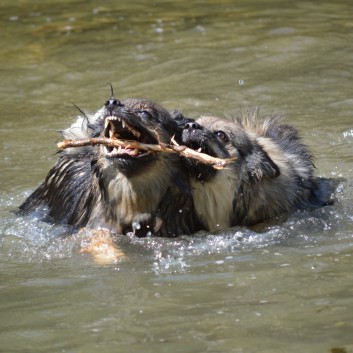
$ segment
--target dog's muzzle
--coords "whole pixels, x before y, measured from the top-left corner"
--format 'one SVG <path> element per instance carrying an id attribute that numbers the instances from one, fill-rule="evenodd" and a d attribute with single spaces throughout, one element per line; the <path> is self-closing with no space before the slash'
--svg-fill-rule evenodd
<path id="1" fill-rule="evenodd" d="M 138 127 L 134 126 L 125 120 L 127 118 L 116 116 L 109 116 L 105 119 L 104 136 L 108 138 L 115 139 L 131 141 L 136 141 L 140 143 L 149 144 L 157 144 L 156 138 L 146 129 L 140 126 Z M 110 158 L 137 158 L 135 157 L 142 158 L 147 156 L 152 152 L 136 148 L 103 146 L 104 150 L 106 156 Z"/>

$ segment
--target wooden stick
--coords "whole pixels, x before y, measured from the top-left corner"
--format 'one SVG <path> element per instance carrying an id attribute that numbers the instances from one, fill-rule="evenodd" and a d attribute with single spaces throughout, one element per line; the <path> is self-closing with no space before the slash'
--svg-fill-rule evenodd
<path id="1" fill-rule="evenodd" d="M 135 148 L 148 151 L 157 152 L 177 153 L 187 158 L 191 158 L 203 163 L 212 165 L 216 169 L 222 169 L 228 164 L 234 161 L 236 158 L 221 159 L 199 152 L 182 145 L 178 145 L 173 138 L 170 145 L 159 143 L 161 144 L 146 144 L 135 141 L 114 139 L 102 137 L 97 138 L 92 138 L 72 140 L 65 140 L 57 144 L 57 147 L 62 150 L 67 148 L 89 146 L 99 145 L 102 144 L 113 148 L 116 147 L 121 147 L 134 149 Z"/>

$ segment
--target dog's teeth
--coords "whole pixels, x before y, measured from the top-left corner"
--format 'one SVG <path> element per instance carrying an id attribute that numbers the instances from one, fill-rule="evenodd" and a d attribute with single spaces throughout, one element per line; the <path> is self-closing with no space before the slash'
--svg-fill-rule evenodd
<path id="1" fill-rule="evenodd" d="M 139 138 L 141 135 L 142 134 L 138 131 L 134 130 L 134 133 L 137 138 Z"/>
<path id="2" fill-rule="evenodd" d="M 122 127 L 125 128 L 126 126 L 124 119 L 122 122 Z"/>
<path id="3" fill-rule="evenodd" d="M 132 132 L 138 139 L 141 135 L 141 134 L 138 130 L 132 129 L 134 128 L 129 127 L 130 132 Z"/>
<path id="4" fill-rule="evenodd" d="M 201 152 L 202 150 L 200 147 L 197 151 L 197 152 Z"/>
<path id="5" fill-rule="evenodd" d="M 137 156 L 139 154 L 139 150 L 136 148 L 130 152 L 130 155 L 135 156 Z"/>

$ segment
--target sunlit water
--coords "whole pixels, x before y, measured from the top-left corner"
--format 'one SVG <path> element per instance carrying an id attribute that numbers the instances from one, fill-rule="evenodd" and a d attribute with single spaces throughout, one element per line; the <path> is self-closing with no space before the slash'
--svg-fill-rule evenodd
<path id="1" fill-rule="evenodd" d="M 99 4 L 80 1 L 23 1 L 18 4 L 5 0 L 0 10 L 1 34 L 0 134 L 1 138 L 0 209 L 0 352 L 315 352 L 353 353 L 353 156 L 353 103 L 352 92 L 353 64 L 353 4 L 349 1 L 326 3 L 311 1 L 288 2 L 278 1 L 137 2 L 109 1 Z M 86 235 L 69 235 L 66 227 L 41 223 L 34 217 L 19 217 L 12 212 L 41 181 L 55 161 L 57 130 L 67 127 L 76 113 L 73 103 L 88 111 L 97 110 L 109 96 L 108 82 L 112 83 L 119 98 L 134 96 L 151 98 L 171 109 L 177 108 L 195 117 L 206 112 L 221 115 L 249 105 L 259 105 L 263 115 L 281 112 L 297 127 L 314 153 L 318 176 L 343 178 L 336 193 L 337 204 L 317 210 L 297 212 L 251 230 L 239 227 L 217 234 L 201 234 L 173 239 L 118 237 L 117 242 L 127 256 L 115 265 L 100 266 L 79 251 Z"/>

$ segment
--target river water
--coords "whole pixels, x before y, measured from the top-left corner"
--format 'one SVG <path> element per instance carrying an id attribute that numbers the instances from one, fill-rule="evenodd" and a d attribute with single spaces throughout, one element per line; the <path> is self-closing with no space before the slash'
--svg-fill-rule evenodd
<path id="1" fill-rule="evenodd" d="M 2 0 L 0 11 L 1 34 L 0 135 L 1 139 L 0 164 L 0 352 L 152 352 L 229 352 L 242 353 L 265 352 L 318 352 L 353 353 L 353 84 L 353 1 L 269 1 L 251 0 L 229 1 L 142 1 L 24 0 L 18 1 Z M 235 228 L 218 235 L 203 234 L 175 239 L 135 239 L 129 236 L 119 240 L 127 256 L 116 265 L 99 266 L 90 257 L 79 253 L 80 236 L 60 237 L 65 229 L 11 213 L 42 180 L 56 159 L 57 131 L 68 126 L 77 113 L 73 103 L 88 112 L 96 111 L 110 95 L 108 82 L 113 84 L 116 96 L 121 99 L 133 96 L 150 98 L 171 109 L 177 108 L 194 117 L 207 113 L 223 115 L 247 106 L 259 106 L 263 115 L 280 112 L 288 116 L 286 121 L 296 126 L 315 155 L 317 175 L 342 179 L 336 192 L 337 204 L 319 210 L 299 212 L 258 229 Z"/>

